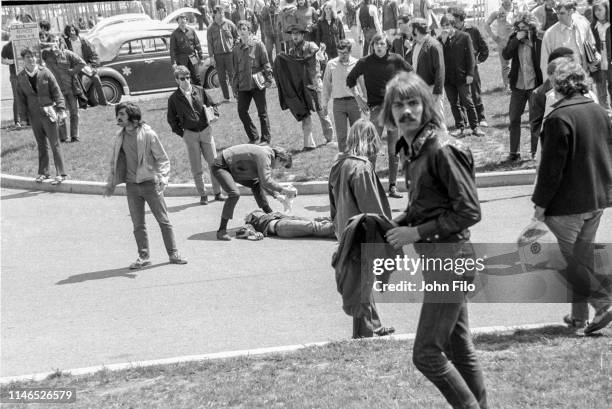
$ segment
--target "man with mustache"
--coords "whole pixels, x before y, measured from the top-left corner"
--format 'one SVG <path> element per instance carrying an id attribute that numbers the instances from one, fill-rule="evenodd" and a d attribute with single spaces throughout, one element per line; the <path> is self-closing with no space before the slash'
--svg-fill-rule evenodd
<path id="1" fill-rule="evenodd" d="M 380 118 L 387 127 L 397 127 L 401 136 L 395 150 L 402 151 L 407 159 L 403 167 L 410 185 L 408 209 L 393 220 L 398 226 L 386 232 L 387 241 L 396 248 L 413 243 L 416 252 L 429 259 L 453 259 L 465 261 L 475 258 L 468 228 L 480 220 L 481 214 L 476 188 L 473 157 L 469 149 L 447 135 L 442 129 L 443 122 L 436 108 L 433 97 L 426 83 L 415 73 L 400 73 L 388 83 Z M 488 408 L 483 374 L 470 335 L 465 294 L 460 291 L 435 292 L 425 291 L 413 349 L 413 363 L 441 392 L 453 408 Z M 423 271 L 423 283 L 448 283 L 471 278 L 447 270 L 435 268 Z"/>
<path id="2" fill-rule="evenodd" d="M 147 231 L 145 223 L 145 202 L 148 204 L 160 227 L 170 264 L 186 264 L 187 262 L 178 252 L 172 225 L 168 217 L 166 204 L 163 196 L 163 192 L 168 183 L 168 177 L 170 170 L 170 162 L 160 140 L 154 130 L 142 120 L 141 108 L 130 102 L 115 105 L 116 122 L 120 129 L 115 136 L 110 164 L 110 170 L 104 192 L 104 197 L 111 197 L 117 184 L 126 183 L 127 199 L 139 255 L 135 262 L 130 265 L 129 269 L 140 269 L 151 264 Z"/>

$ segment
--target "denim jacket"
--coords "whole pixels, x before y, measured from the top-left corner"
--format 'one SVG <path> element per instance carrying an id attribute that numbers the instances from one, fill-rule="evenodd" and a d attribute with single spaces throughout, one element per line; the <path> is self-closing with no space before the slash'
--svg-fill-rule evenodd
<path id="1" fill-rule="evenodd" d="M 148 180 L 160 181 L 167 185 L 170 168 L 170 163 L 167 155 L 157 135 L 149 125 L 144 124 L 138 128 L 137 137 L 138 162 L 136 174 L 137 183 L 141 183 Z M 124 135 L 123 128 L 117 132 L 114 139 L 112 155 L 110 159 L 110 171 L 107 178 L 107 188 L 111 186 L 113 190 L 116 185 L 126 182 L 126 157 L 122 150 L 123 139 Z"/>

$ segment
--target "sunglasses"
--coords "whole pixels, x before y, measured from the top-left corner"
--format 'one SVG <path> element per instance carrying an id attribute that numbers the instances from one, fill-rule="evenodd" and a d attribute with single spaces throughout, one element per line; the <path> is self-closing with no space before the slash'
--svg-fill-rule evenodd
<path id="1" fill-rule="evenodd" d="M 185 76 L 183 77 L 182 77 L 177 78 L 181 81 L 185 81 L 190 79 L 190 76 Z"/>

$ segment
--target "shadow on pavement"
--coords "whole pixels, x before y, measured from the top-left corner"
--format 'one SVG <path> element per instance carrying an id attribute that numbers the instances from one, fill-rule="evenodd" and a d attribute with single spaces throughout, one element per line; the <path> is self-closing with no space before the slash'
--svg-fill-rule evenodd
<path id="1" fill-rule="evenodd" d="M 169 264 L 168 262 L 151 265 L 138 270 L 131 270 L 127 267 L 93 272 L 74 275 L 57 282 L 56 285 L 73 284 L 93 280 L 98 280 L 110 278 L 120 277 L 133 279 L 137 277 L 137 272 L 147 270 Z"/>
<path id="2" fill-rule="evenodd" d="M 305 206 L 303 207 L 307 210 L 318 212 L 329 212 L 330 210 L 330 205 L 325 205 L 321 206 Z"/>
<path id="3" fill-rule="evenodd" d="M 216 237 L 216 235 L 217 231 L 215 231 L 217 230 L 199 233 L 192 235 L 187 238 L 188 240 L 211 241 L 218 241 Z M 235 237 L 235 232 L 240 228 L 236 228 L 232 229 L 227 229 L 229 235 L 234 239 Z"/>
<path id="4" fill-rule="evenodd" d="M 167 207 L 167 209 L 168 213 L 176 213 L 187 209 L 193 207 L 197 207 L 201 206 L 199 202 L 199 198 L 198 197 L 197 202 L 185 204 L 183 205 L 173 206 Z M 148 210 L 144 213 L 149 215 L 152 214 L 150 210 Z"/>
<path id="5" fill-rule="evenodd" d="M 551 340 L 559 338 L 581 338 L 585 336 L 577 333 L 576 330 L 562 325 L 552 325 L 541 328 L 521 330 L 517 330 L 506 333 L 496 333 L 478 334 L 474 336 L 474 342 L 476 349 L 481 350 L 495 351 L 504 350 L 517 346 L 517 344 L 538 344 L 545 340 Z M 592 336 L 602 336 L 602 333 L 597 333 Z"/>
<path id="6" fill-rule="evenodd" d="M 17 199 L 33 197 L 44 193 L 48 193 L 49 192 L 41 191 L 27 191 L 25 192 L 8 195 L 6 195 L 0 196 L 0 200 L 4 200 Z"/>

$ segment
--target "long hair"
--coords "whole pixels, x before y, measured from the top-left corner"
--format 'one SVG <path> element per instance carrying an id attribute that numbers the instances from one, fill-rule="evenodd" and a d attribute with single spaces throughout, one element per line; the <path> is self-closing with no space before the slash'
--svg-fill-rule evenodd
<path id="1" fill-rule="evenodd" d="M 325 9 L 327 6 L 331 7 L 332 13 L 332 21 L 334 21 L 338 19 L 337 13 L 333 2 L 331 1 L 327 1 L 322 5 L 319 20 L 326 20 L 326 14 Z"/>
<path id="2" fill-rule="evenodd" d="M 605 12 L 605 18 L 606 22 L 610 22 L 609 11 L 609 4 L 606 2 L 601 2 L 595 3 L 592 7 L 592 15 L 593 17 L 591 26 L 594 27 L 598 21 L 598 20 L 595 14 L 595 10 L 600 7 L 604 8 Z"/>
<path id="3" fill-rule="evenodd" d="M 590 84 L 590 80 L 580 64 L 572 60 L 568 59 L 565 61 L 561 61 L 557 66 L 554 73 L 554 89 L 564 97 L 568 98 L 576 94 L 583 95 L 587 94 L 589 92 Z"/>
<path id="4" fill-rule="evenodd" d="M 423 108 L 421 125 L 429 122 L 437 127 L 442 127 L 444 122 L 434 103 L 433 96 L 427 84 L 415 73 L 400 72 L 396 75 L 387 83 L 383 105 L 378 119 L 379 123 L 390 128 L 398 128 L 393 117 L 392 109 L 393 103 L 397 100 L 401 100 L 415 97 L 420 98 Z"/>
<path id="5" fill-rule="evenodd" d="M 378 153 L 380 141 L 379 135 L 373 123 L 365 119 L 358 119 L 351 127 L 348 134 L 346 153 L 350 155 L 362 157 L 369 157 L 374 156 Z"/>
<path id="6" fill-rule="evenodd" d="M 536 17 L 530 12 L 526 11 L 517 13 L 513 26 L 517 30 L 520 23 L 526 24 L 529 28 L 529 31 L 536 32 L 539 27 L 539 23 Z"/>
<path id="7" fill-rule="evenodd" d="M 73 24 L 69 24 L 65 26 L 64 30 L 64 34 L 66 38 L 70 38 L 70 32 L 73 28 L 77 37 L 79 36 L 80 32 L 77 26 Z"/>
<path id="8" fill-rule="evenodd" d="M 121 109 L 125 109 L 129 122 L 136 122 L 140 126 L 145 123 L 142 119 L 142 115 L 140 107 L 135 104 L 131 102 L 122 102 L 115 106 L 115 115 L 117 115 Z"/>

